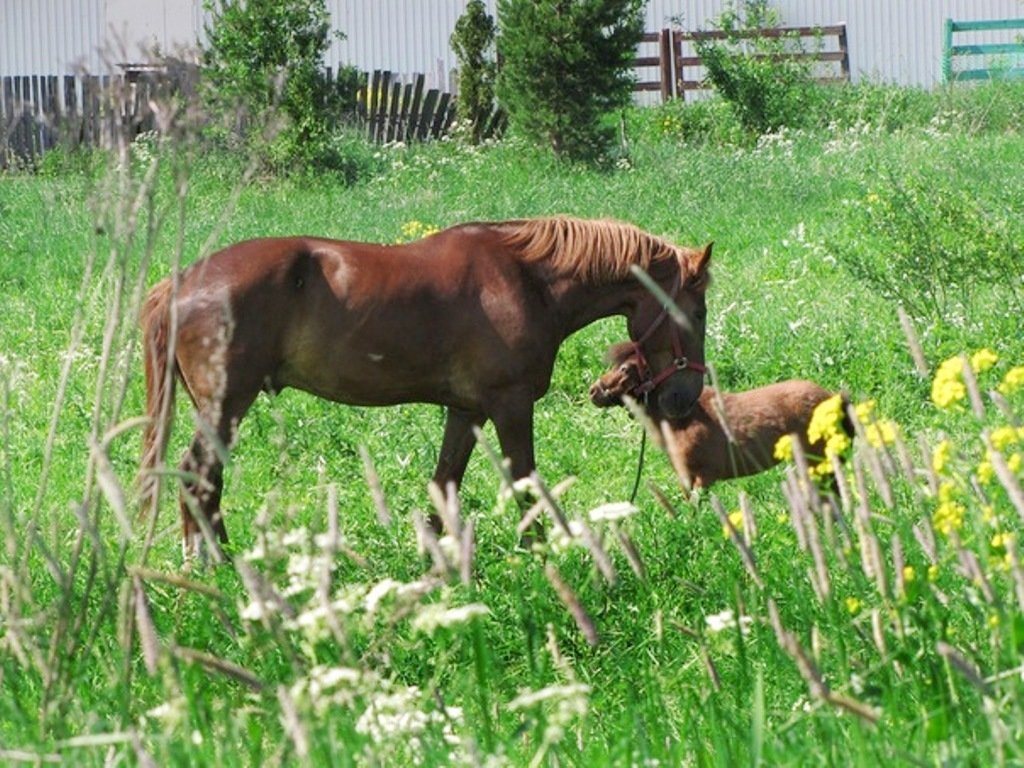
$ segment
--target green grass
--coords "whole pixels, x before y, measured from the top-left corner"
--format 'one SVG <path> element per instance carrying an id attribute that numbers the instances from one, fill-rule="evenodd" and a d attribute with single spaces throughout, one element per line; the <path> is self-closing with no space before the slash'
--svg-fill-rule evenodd
<path id="1" fill-rule="evenodd" d="M 1001 361 L 977 376 L 984 394 L 1024 358 L 1018 282 L 978 279 L 913 317 L 930 372 L 917 375 L 891 295 L 849 267 L 854 256 L 883 264 L 913 243 L 912 209 L 896 209 L 898 226 L 884 232 L 863 208 L 869 194 L 895 201 L 913 178 L 922 211 L 940 210 L 950 190 L 969 191 L 980 215 L 932 227 L 951 253 L 977 259 L 978 226 L 998 226 L 1020 247 L 1024 141 L 1012 124 L 932 118 L 982 104 L 990 115 L 1016 114 L 989 92 L 906 98 L 921 119 L 901 118 L 900 96 L 873 90 L 859 98 L 873 121 L 769 137 L 754 145 L 690 140 L 659 127 L 669 108 L 629 114 L 630 160 L 612 172 L 566 166 L 513 141 L 477 149 L 450 143 L 380 150 L 379 174 L 352 187 L 325 177 L 244 181 L 236 160 L 140 146 L 132 163 L 94 174 L 74 172 L 0 178 L 0 520 L 0 759 L 95 764 L 118 759 L 159 765 L 545 763 L 590 765 L 1020 764 L 1024 588 L 998 533 L 1020 534 L 1022 517 L 999 480 L 972 484 L 984 455 L 978 436 L 1023 417 L 1021 393 L 1008 396 L 1013 415 L 1003 414 L 987 395 L 982 418 L 961 405 L 944 411 L 930 401 L 932 375 L 945 358 L 989 346 Z M 132 509 L 142 394 L 134 290 L 222 245 L 253 236 L 302 233 L 393 243 L 410 220 L 435 226 L 553 213 L 619 217 L 685 245 L 715 241 L 707 351 L 720 387 L 734 391 L 797 376 L 877 402 L 879 413 L 899 424 L 917 473 L 859 440 L 847 469 L 881 462 L 881 479 L 866 470 L 865 519 L 852 504 L 838 521 L 794 514 L 780 489 L 784 468 L 717 486 L 697 506 L 684 495 L 663 455 L 649 451 L 643 474 L 673 502 L 671 515 L 644 488 L 635 514 L 617 524 L 596 522 L 617 574 L 610 584 L 579 544 L 540 555 L 519 550 L 515 509 L 482 451 L 475 452 L 461 495 L 462 515 L 475 523 L 476 555 L 470 584 L 443 573 L 425 594 L 387 594 L 371 612 L 365 600 L 388 579 L 410 585 L 428 577 L 429 559 L 417 550 L 412 514 L 432 508 L 427 491 L 444 420 L 437 406 L 354 409 L 293 392 L 259 400 L 243 423 L 223 495 L 233 554 L 286 599 L 303 624 L 274 611 L 255 614 L 251 572 L 231 565 L 182 573 L 175 500 L 165 494 L 152 551 L 143 550 L 146 525 Z M 572 519 L 629 494 L 640 449 L 640 429 L 624 410 L 598 411 L 585 400 L 607 345 L 626 336 L 623 321 L 612 318 L 583 330 L 562 345 L 550 392 L 538 403 L 535 429 L 539 469 L 550 484 L 575 476 L 562 504 Z M 934 551 L 919 542 L 940 503 L 927 484 L 930 450 L 944 436 L 956 449 L 940 476 L 963 515 L 956 537 L 935 533 Z M 759 524 L 752 546 L 760 587 L 712 509 L 738 510 L 743 495 Z M 425 604 L 486 605 L 487 615 L 430 632 L 416 628 Z M 553 566 L 574 593 L 599 634 L 592 647 L 562 602 L 546 568 Z M 363 472 L 361 445 L 371 454 L 394 522 L 379 523 Z M 796 537 L 810 526 L 818 533 L 829 593 L 819 597 L 813 554 Z M 333 508 L 348 552 L 327 556 L 315 536 L 325 532 Z M 151 157 L 164 163 L 134 222 L 127 218 Z M 728 610 L 752 620 L 747 630 L 714 631 L 706 619 Z M 185 449 L 191 418 L 180 402 L 170 455 Z M 645 576 L 634 574 L 616 531 L 627 533 L 643 560 Z M 320 613 L 319 568 L 331 563 L 330 610 Z M 885 581 L 865 567 L 874 546 L 884 560 Z M 127 495 L 126 531 L 117 518 L 116 485 Z M 179 200 L 177 174 L 188 175 L 187 194 Z"/>

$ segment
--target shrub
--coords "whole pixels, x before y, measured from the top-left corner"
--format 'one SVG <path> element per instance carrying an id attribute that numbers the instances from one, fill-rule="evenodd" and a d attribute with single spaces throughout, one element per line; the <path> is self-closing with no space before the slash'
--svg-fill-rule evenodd
<path id="1" fill-rule="evenodd" d="M 470 0 L 464 12 L 457 22 L 450 41 L 459 63 L 457 107 L 459 120 L 467 124 L 473 144 L 486 137 L 494 110 L 494 97 L 495 63 L 488 56 L 495 39 L 495 25 L 492 17 L 487 13 L 482 0 Z"/>
<path id="2" fill-rule="evenodd" d="M 878 174 L 862 198 L 849 203 L 849 216 L 839 236 L 828 247 L 855 278 L 861 279 L 884 296 L 900 303 L 912 316 L 939 321 L 950 317 L 954 309 L 963 312 L 978 289 L 985 285 L 1004 293 L 1019 313 L 1024 307 L 1023 234 L 1015 219 L 1007 216 L 1005 206 L 980 199 L 974 190 L 951 183 L 940 173 Z M 869 241 L 862 236 L 865 232 L 873 233 Z"/>
<path id="3" fill-rule="evenodd" d="M 632 90 L 632 60 L 643 29 L 643 0 L 499 0 L 500 31 L 498 46 L 502 62 L 497 85 L 500 104 L 508 111 L 511 126 L 533 142 L 550 147 L 559 157 L 574 160 L 597 160 L 609 146 L 615 131 L 605 118 L 609 112 L 628 105 Z"/>
<path id="4" fill-rule="evenodd" d="M 203 92 L 205 101 L 219 119 L 214 130 L 231 143 L 244 142 L 274 169 L 331 164 L 330 137 L 333 125 L 355 106 L 356 72 L 344 68 L 334 80 L 325 75 L 322 59 L 329 42 L 329 17 L 324 0 L 207 0 L 206 8 L 214 14 L 206 30 L 208 42 L 203 54 Z"/>
<path id="5" fill-rule="evenodd" d="M 757 134 L 772 132 L 784 126 L 797 127 L 803 124 L 810 93 L 814 88 L 808 63 L 782 57 L 800 45 L 799 41 L 763 37 L 743 38 L 743 32 L 780 26 L 778 11 L 769 8 L 766 0 L 745 0 L 742 11 L 729 5 L 714 24 L 728 35 L 724 43 L 706 40 L 697 41 L 696 48 L 707 71 L 707 77 L 717 92 L 732 105 L 740 121 L 747 130 Z"/>

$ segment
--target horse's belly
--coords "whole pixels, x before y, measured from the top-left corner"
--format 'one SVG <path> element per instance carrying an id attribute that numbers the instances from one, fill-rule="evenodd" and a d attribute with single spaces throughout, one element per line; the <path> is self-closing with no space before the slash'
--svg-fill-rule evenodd
<path id="1" fill-rule="evenodd" d="M 360 406 L 384 406 L 415 402 L 430 403 L 466 408 L 474 407 L 476 399 L 471 392 L 453 386 L 446 375 L 432 374 L 407 370 L 396 370 L 387 366 L 375 365 L 373 359 L 364 363 L 348 365 L 344 371 L 332 370 L 325 363 L 317 367 L 302 369 L 287 365 L 282 368 L 277 377 L 280 386 L 296 388 L 335 402 Z"/>

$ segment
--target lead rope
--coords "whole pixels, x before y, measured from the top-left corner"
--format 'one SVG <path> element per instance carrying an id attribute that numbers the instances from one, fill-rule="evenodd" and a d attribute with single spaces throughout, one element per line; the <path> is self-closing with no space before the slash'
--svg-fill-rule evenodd
<path id="1" fill-rule="evenodd" d="M 629 504 L 634 504 L 638 491 L 644 462 L 647 433 L 647 429 L 641 424 L 642 434 L 642 438 L 636 474 L 629 500 Z"/>

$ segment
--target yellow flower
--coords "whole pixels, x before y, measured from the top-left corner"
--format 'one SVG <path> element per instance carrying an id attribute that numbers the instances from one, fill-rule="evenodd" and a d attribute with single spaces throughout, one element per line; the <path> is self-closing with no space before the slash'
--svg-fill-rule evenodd
<path id="1" fill-rule="evenodd" d="M 933 564 L 928 567 L 927 577 L 929 582 L 934 582 L 938 580 L 940 573 L 940 569 L 938 564 Z"/>
<path id="2" fill-rule="evenodd" d="M 834 473 L 835 469 L 832 460 L 832 456 L 830 455 L 815 466 L 810 468 L 809 473 L 814 476 L 821 478 Z"/>
<path id="3" fill-rule="evenodd" d="M 807 432 L 809 440 L 812 444 L 827 439 L 839 431 L 839 425 L 842 420 L 842 400 L 841 395 L 837 394 L 820 403 L 815 408 Z"/>
<path id="4" fill-rule="evenodd" d="M 826 456 L 839 456 L 844 453 L 851 443 L 850 438 L 843 432 L 838 432 L 828 437 L 825 447 Z"/>
<path id="5" fill-rule="evenodd" d="M 842 455 L 851 445 L 850 437 L 841 429 L 844 413 L 842 396 L 837 394 L 818 404 L 813 413 L 807 432 L 809 442 L 813 444 L 824 443 L 823 451 L 825 455 L 824 460 L 811 470 L 813 475 L 821 477 L 835 472 L 833 458 Z"/>
<path id="6" fill-rule="evenodd" d="M 992 505 L 984 505 L 981 509 L 982 519 L 984 523 L 991 525 L 995 525 L 997 522 L 995 511 Z"/>
<path id="7" fill-rule="evenodd" d="M 857 615 L 861 610 L 862 606 L 862 602 L 858 597 L 850 596 L 845 599 L 845 607 L 850 615 Z"/>
<path id="8" fill-rule="evenodd" d="M 950 440 L 944 439 L 937 444 L 933 449 L 932 454 L 932 464 L 933 470 L 937 473 L 942 473 L 952 454 L 953 450 L 953 445 Z"/>
<path id="9" fill-rule="evenodd" d="M 934 526 L 939 532 L 948 537 L 954 531 L 958 530 L 962 527 L 965 508 L 963 505 L 955 501 L 947 500 L 940 503 L 933 515 L 932 521 Z"/>
<path id="10" fill-rule="evenodd" d="M 876 193 L 872 192 L 867 194 L 865 201 L 869 205 L 877 204 L 880 200 L 880 196 Z"/>
<path id="11" fill-rule="evenodd" d="M 903 569 L 903 577 L 904 581 L 908 583 L 915 581 L 916 577 L 916 572 L 913 566 L 909 565 L 905 565 Z"/>
<path id="12" fill-rule="evenodd" d="M 998 391 L 1004 395 L 1009 396 L 1024 387 L 1024 366 L 1016 366 L 1007 371 L 1002 381 L 998 386 Z"/>
<path id="13" fill-rule="evenodd" d="M 992 629 L 998 628 L 1000 624 L 1000 618 L 997 613 L 993 613 L 988 616 L 987 623 L 988 627 Z"/>
<path id="14" fill-rule="evenodd" d="M 783 461 L 791 461 L 793 458 L 793 436 L 788 434 L 779 438 L 774 447 L 773 455 L 776 460 Z"/>
<path id="15" fill-rule="evenodd" d="M 998 355 L 992 350 L 987 348 L 983 348 L 974 353 L 971 357 L 970 362 L 973 371 L 977 373 L 986 371 L 993 367 L 999 360 Z"/>
<path id="16" fill-rule="evenodd" d="M 859 403 L 855 405 L 855 413 L 857 418 L 860 423 L 866 425 L 874 421 L 874 415 L 877 402 L 873 399 Z"/>
<path id="17" fill-rule="evenodd" d="M 990 437 L 992 445 L 997 451 L 1004 452 L 1007 447 L 1018 442 L 1019 438 L 1017 429 L 1009 426 L 1004 426 L 995 429 L 990 433 Z"/>
<path id="18" fill-rule="evenodd" d="M 993 535 L 989 545 L 994 549 L 1005 551 L 1007 547 L 1014 539 L 1013 532 L 998 532 Z"/>
<path id="19" fill-rule="evenodd" d="M 992 481 L 994 477 L 994 468 L 990 460 L 986 459 L 979 463 L 976 472 L 977 480 L 983 485 L 989 485 Z"/>
<path id="20" fill-rule="evenodd" d="M 739 510 L 731 512 L 728 516 L 728 520 L 732 527 L 738 532 L 742 532 L 743 528 L 743 513 Z M 731 534 L 729 526 L 723 525 L 723 538 L 729 538 Z"/>
<path id="21" fill-rule="evenodd" d="M 957 356 L 948 359 L 940 365 L 932 384 L 931 398 L 936 405 L 941 408 L 947 408 L 966 397 L 966 388 L 962 380 L 963 360 Z"/>
<path id="22" fill-rule="evenodd" d="M 947 480 L 940 484 L 938 491 L 938 497 L 940 502 L 944 502 L 953 500 L 957 494 L 957 485 L 952 481 Z"/>
<path id="23" fill-rule="evenodd" d="M 436 225 L 425 224 L 417 220 L 412 220 L 401 225 L 401 236 L 396 243 L 404 243 L 423 238 L 441 231 Z"/>
<path id="24" fill-rule="evenodd" d="M 1016 452 L 1007 458 L 1007 465 L 1010 471 L 1015 474 L 1019 473 L 1024 464 L 1024 460 L 1021 453 Z"/>
<path id="25" fill-rule="evenodd" d="M 894 421 L 885 419 L 877 421 L 866 426 L 865 431 L 865 435 L 870 445 L 876 448 L 881 448 L 885 445 L 894 443 L 896 439 L 896 425 Z"/>

